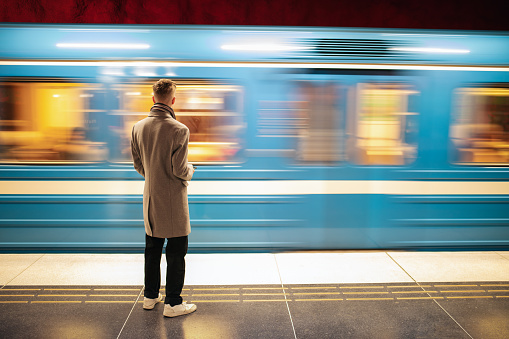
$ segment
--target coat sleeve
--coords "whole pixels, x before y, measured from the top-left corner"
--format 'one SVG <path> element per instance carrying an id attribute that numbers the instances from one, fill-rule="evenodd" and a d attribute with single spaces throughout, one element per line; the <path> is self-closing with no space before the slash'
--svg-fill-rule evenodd
<path id="1" fill-rule="evenodd" d="M 187 158 L 188 156 L 189 130 L 186 128 L 180 130 L 175 141 L 175 143 L 177 146 L 175 150 L 172 155 L 172 171 L 175 176 L 183 180 L 187 181 L 191 180 L 193 172 L 192 169 L 192 165 L 188 164 Z"/>
<path id="2" fill-rule="evenodd" d="M 142 161 L 141 162 L 141 157 L 139 149 L 139 147 L 136 140 L 135 141 L 134 126 L 132 131 L 131 146 L 131 150 L 133 161 L 134 167 L 138 173 L 145 177 L 145 173 Z"/>

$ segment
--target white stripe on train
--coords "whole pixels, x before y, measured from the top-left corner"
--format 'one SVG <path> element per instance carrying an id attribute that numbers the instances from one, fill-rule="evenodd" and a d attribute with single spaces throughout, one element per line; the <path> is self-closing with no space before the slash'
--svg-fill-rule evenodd
<path id="1" fill-rule="evenodd" d="M 386 181 L 342 180 L 217 180 L 213 181 L 201 180 L 194 180 L 188 187 L 188 194 L 193 195 L 292 195 L 339 194 L 375 194 L 398 195 L 509 195 L 509 182 L 502 181 L 492 182 L 448 181 Z M 51 181 L 0 181 L 0 195 L 139 195 L 143 193 L 144 181 L 134 180 L 76 181 L 55 180 Z"/>
<path id="2" fill-rule="evenodd" d="M 401 70 L 432 70 L 455 71 L 472 71 L 509 72 L 509 67 L 491 66 L 450 65 L 420 65 L 398 64 L 363 64 L 341 63 L 302 63 L 280 62 L 213 62 L 159 61 L 56 61 L 3 60 L 1 60 L 0 66 L 78 66 L 107 67 L 111 66 L 118 67 L 145 67 L 149 66 L 176 67 L 200 67 L 223 68 L 296 68 L 306 69 L 308 68 L 319 69 L 378 69 Z"/>

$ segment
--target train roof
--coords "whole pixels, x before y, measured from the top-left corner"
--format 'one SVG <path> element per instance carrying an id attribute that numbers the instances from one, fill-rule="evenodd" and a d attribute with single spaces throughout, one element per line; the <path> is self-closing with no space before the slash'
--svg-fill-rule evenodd
<path id="1" fill-rule="evenodd" d="M 509 62 L 509 32 L 360 28 L 302 27 L 162 25 L 34 24 L 0 24 L 0 59 L 7 60 L 117 60 L 162 61 L 253 62 L 297 62 L 415 64 L 508 66 Z"/>

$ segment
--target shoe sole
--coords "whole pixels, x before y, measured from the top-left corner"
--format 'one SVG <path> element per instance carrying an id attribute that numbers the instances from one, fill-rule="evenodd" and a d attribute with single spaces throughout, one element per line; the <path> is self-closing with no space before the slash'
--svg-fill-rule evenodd
<path id="1" fill-rule="evenodd" d="M 167 315 L 163 313 L 163 316 L 166 317 L 175 317 L 189 314 L 195 312 L 197 308 L 194 308 L 194 309 L 188 312 L 179 314 L 175 314 Z"/>

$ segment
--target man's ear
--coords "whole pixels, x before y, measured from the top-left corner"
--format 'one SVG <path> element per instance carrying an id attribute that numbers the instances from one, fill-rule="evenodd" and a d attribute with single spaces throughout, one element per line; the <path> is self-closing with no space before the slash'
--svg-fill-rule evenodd
<path id="1" fill-rule="evenodd" d="M 176 97 L 173 97 L 172 102 L 171 104 L 174 105 Z"/>
<path id="2" fill-rule="evenodd" d="M 155 98 L 156 97 L 152 96 L 153 102 L 156 103 Z"/>

